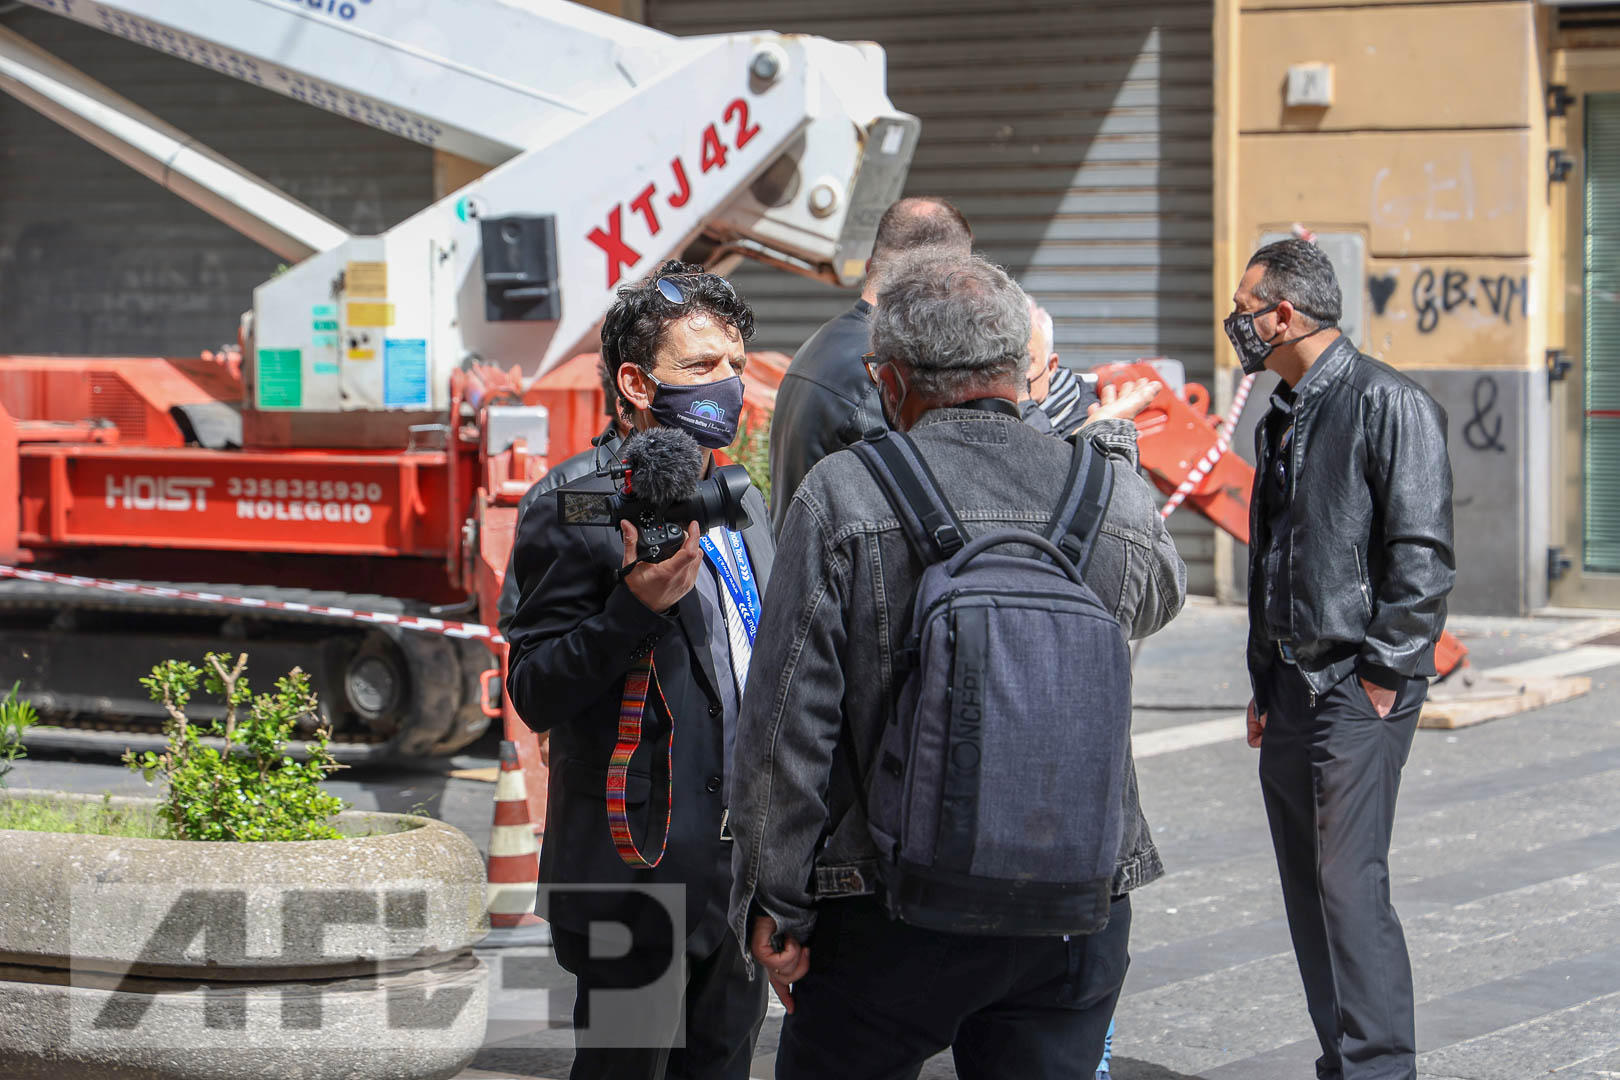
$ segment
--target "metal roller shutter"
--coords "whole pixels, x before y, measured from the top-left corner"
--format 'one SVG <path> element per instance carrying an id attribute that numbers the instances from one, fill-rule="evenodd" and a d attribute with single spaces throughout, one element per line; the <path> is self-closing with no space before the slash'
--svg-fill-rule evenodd
<path id="1" fill-rule="evenodd" d="M 277 271 L 278 258 L 25 106 L 0 94 L 0 353 L 188 355 L 235 340 L 239 315 L 251 305 L 253 288 Z M 0 15 L 1 22 L 353 231 L 375 234 L 432 202 L 432 151 L 56 16 L 24 8 Z"/>
<path id="2" fill-rule="evenodd" d="M 1212 383 L 1212 3 L 1208 0 L 1157 0 L 1153 4 L 1025 0 L 687 0 L 646 0 L 648 22 L 680 36 L 761 29 L 879 42 L 888 51 L 890 96 L 897 106 L 921 117 L 922 133 L 906 192 L 944 195 L 969 217 L 982 253 L 1007 267 L 1054 316 L 1060 355 L 1076 368 L 1148 356 L 1169 356 L 1184 362 L 1190 380 Z M 793 352 L 814 329 L 850 302 L 850 294 L 780 273 L 749 267 L 737 275 L 738 287 L 757 307 L 760 347 Z M 1195 592 L 1213 592 L 1212 529 L 1203 519 L 1185 512 L 1170 519 Z"/>

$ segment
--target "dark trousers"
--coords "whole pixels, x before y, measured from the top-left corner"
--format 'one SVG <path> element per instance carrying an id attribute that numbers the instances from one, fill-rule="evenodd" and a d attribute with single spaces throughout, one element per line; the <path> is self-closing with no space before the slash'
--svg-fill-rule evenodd
<path id="1" fill-rule="evenodd" d="M 796 1011 L 785 1018 L 777 1058 L 776 1080 L 882 1080 L 917 1077 L 925 1060 L 949 1046 L 962 1079 L 1089 1077 L 1101 1058 L 1105 1038 L 1126 971 L 1131 913 L 1128 896 L 1114 900 L 1108 925 L 1097 934 L 1071 938 L 996 938 L 937 933 L 890 920 L 871 897 L 823 903 L 810 942 L 810 973 L 794 987 Z"/>
<path id="2" fill-rule="evenodd" d="M 631 948 L 627 953 L 598 941 L 594 957 L 588 937 L 552 926 L 555 954 L 560 966 L 576 976 L 577 990 L 574 1014 L 576 1053 L 570 1077 L 580 1080 L 748 1080 L 753 1051 L 765 1013 L 766 980 L 750 980 L 736 939 L 727 932 L 715 952 L 703 957 L 678 956 L 672 961 L 669 953 Z M 650 992 L 645 988 L 670 972 L 674 964 L 674 993 Z M 628 991 L 631 997 L 614 997 Z"/>
<path id="3" fill-rule="evenodd" d="M 1305 679 L 1294 666 L 1278 663 L 1268 675 L 1270 707 L 1262 742 L 1259 770 L 1292 940 L 1312 1019 L 1323 1052 L 1315 1067 L 1322 1080 L 1410 1080 L 1416 1077 L 1413 990 L 1410 963 L 1400 922 L 1390 900 L 1388 857 L 1401 772 L 1408 755 L 1427 688 L 1426 679 L 1406 679 L 1388 718 L 1380 718 L 1354 674 L 1312 701 Z"/>

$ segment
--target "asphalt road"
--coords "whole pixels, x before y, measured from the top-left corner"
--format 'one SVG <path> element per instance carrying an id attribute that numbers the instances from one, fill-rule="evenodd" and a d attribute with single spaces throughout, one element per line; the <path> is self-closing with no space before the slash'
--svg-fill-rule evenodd
<path id="1" fill-rule="evenodd" d="M 1589 619 L 1457 619 L 1452 622 L 1482 668 L 1528 663 L 1592 676 L 1590 695 L 1461 731 L 1419 731 L 1404 777 L 1391 864 L 1393 888 L 1414 963 L 1422 1076 L 1479 1080 L 1556 1076 L 1563 1080 L 1620 1080 L 1620 646 L 1591 641 L 1620 631 L 1620 621 Z M 1131 970 L 1117 1015 L 1114 1073 L 1122 1080 L 1174 1077 L 1310 1077 L 1316 1052 L 1290 947 L 1255 773 L 1256 757 L 1241 741 L 1237 716 L 1248 696 L 1240 665 L 1243 612 L 1195 605 L 1143 650 L 1137 669 L 1135 729 L 1143 804 L 1169 873 L 1135 895 Z M 489 952 L 497 973 L 489 1041 L 465 1078 L 565 1077 L 569 1062 L 570 986 L 543 948 Z M 397 811 L 420 808 L 463 829 L 483 848 L 489 835 L 492 785 L 448 776 L 443 766 L 406 770 L 355 767 L 330 783 L 332 790 L 358 807 Z M 19 764 L 11 785 L 139 794 L 145 783 L 111 759 L 40 755 Z M 781 1015 L 773 1010 L 760 1043 L 755 1076 L 768 1076 Z M 947 1054 L 925 1067 L 925 1078 L 954 1076 Z M 492 746 L 452 765 L 493 766 Z"/>

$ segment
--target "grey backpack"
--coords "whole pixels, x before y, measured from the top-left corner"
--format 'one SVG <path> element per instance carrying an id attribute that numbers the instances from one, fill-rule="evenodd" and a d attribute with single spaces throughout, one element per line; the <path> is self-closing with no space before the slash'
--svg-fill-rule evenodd
<path id="1" fill-rule="evenodd" d="M 1094 933 L 1106 924 L 1121 834 L 1131 694 L 1130 656 L 1124 630 L 1081 578 L 1111 494 L 1113 474 L 1104 455 L 1079 436 L 1064 493 L 1044 536 L 1022 529 L 1001 529 L 970 539 L 909 437 L 890 431 L 854 446 L 898 513 L 912 546 L 924 563 L 895 679 L 899 688 L 864 784 L 858 779 L 890 914 L 914 926 L 950 932 L 1017 937 Z M 844 755 L 856 766 L 846 729 Z"/>

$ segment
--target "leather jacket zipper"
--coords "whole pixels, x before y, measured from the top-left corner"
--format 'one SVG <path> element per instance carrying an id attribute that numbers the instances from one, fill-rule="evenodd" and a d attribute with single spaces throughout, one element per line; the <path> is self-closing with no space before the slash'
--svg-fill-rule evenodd
<path id="1" fill-rule="evenodd" d="M 1286 478 L 1288 486 L 1287 495 L 1291 509 L 1295 501 L 1299 463 L 1301 416 L 1303 401 L 1299 401 L 1295 404 L 1286 451 L 1290 464 L 1289 470 Z M 1290 536 L 1288 551 L 1288 565 L 1285 569 L 1292 583 L 1292 566 L 1294 554 L 1293 536 Z M 1314 710 L 1317 704 L 1317 695 L 1307 678 L 1308 692 L 1308 707 Z M 1290 601 L 1288 616 L 1291 634 L 1293 631 L 1293 605 Z M 1305 673 L 1301 670 L 1302 678 Z"/>
<path id="2" fill-rule="evenodd" d="M 1369 619 L 1371 617 L 1373 608 L 1368 573 L 1363 564 L 1359 545 L 1353 543 L 1352 548 L 1358 580 L 1358 584 L 1361 590 Z"/>

